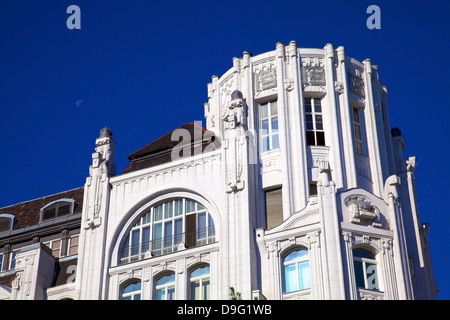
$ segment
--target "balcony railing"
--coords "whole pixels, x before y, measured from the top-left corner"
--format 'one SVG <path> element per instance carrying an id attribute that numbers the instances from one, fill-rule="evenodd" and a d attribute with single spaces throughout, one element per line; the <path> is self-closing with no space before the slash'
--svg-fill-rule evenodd
<path id="1" fill-rule="evenodd" d="M 213 225 L 212 227 L 196 230 L 195 232 L 179 234 L 172 236 L 141 243 L 130 246 L 124 246 L 120 252 L 120 264 L 123 264 L 133 262 L 152 257 L 159 256 L 185 249 L 207 245 L 215 242 L 215 230 Z"/>

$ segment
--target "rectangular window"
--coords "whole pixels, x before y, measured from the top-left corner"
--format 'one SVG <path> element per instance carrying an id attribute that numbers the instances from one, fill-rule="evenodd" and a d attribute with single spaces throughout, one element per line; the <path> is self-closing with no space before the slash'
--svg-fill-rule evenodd
<path id="1" fill-rule="evenodd" d="M 362 139 L 361 130 L 361 125 L 360 118 L 359 109 L 355 108 L 353 108 L 353 124 L 355 139 L 356 148 L 356 152 L 362 155 L 363 153 Z"/>
<path id="2" fill-rule="evenodd" d="M 10 263 L 9 270 L 14 270 L 15 268 L 16 260 L 16 256 L 18 252 L 19 251 L 13 251 L 10 255 Z"/>
<path id="3" fill-rule="evenodd" d="M 306 139 L 307 145 L 325 146 L 325 141 L 324 128 L 322 114 L 322 109 L 321 100 L 318 98 L 305 98 L 305 115 L 306 135 Z"/>
<path id="4" fill-rule="evenodd" d="M 270 229 L 278 225 L 283 222 L 283 217 L 282 194 L 282 189 L 280 188 L 275 190 L 265 191 L 265 205 L 266 215 L 267 229 Z"/>
<path id="5" fill-rule="evenodd" d="M 317 181 L 310 181 L 309 184 L 309 196 L 317 196 Z"/>
<path id="6" fill-rule="evenodd" d="M 73 255 L 78 253 L 79 237 L 79 235 L 76 235 L 69 238 L 68 248 L 68 252 L 67 255 Z"/>
<path id="7" fill-rule="evenodd" d="M 53 257 L 57 258 L 61 257 L 61 239 L 55 239 L 57 240 L 53 240 L 46 242 L 44 242 L 44 245 L 51 249 Z"/>
<path id="8" fill-rule="evenodd" d="M 273 101 L 259 105 L 260 119 L 261 140 L 262 144 L 262 151 L 266 151 L 279 148 L 279 133 L 278 118 L 277 101 Z"/>
<path id="9" fill-rule="evenodd" d="M 3 270 L 3 254 L 0 254 L 0 272 L 4 271 Z"/>

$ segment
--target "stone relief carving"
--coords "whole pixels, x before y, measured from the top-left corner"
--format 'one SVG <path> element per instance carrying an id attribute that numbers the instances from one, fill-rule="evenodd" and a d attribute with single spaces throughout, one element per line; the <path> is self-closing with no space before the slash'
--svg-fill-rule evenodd
<path id="1" fill-rule="evenodd" d="M 255 85 L 256 91 L 261 91 L 274 88 L 277 86 L 276 72 L 276 68 L 270 68 L 268 69 L 262 70 L 258 73 L 255 73 L 255 81 L 256 81 Z"/>
<path id="2" fill-rule="evenodd" d="M 246 138 L 247 122 L 247 107 L 241 92 L 236 89 L 231 95 L 231 101 L 222 109 L 222 119 L 225 125 L 224 140 L 223 146 L 226 151 L 226 160 L 225 164 L 226 168 L 227 184 L 227 193 L 236 192 L 242 190 L 244 187 L 244 183 L 241 177 L 243 169 L 243 151 L 241 146 L 244 142 Z"/>
<path id="3" fill-rule="evenodd" d="M 354 74 L 349 72 L 348 75 L 350 90 L 350 91 L 356 95 L 361 98 L 365 98 L 364 80 L 360 77 Z"/>
<path id="4" fill-rule="evenodd" d="M 365 197 L 361 195 L 354 195 L 347 197 L 344 201 L 345 205 L 348 207 L 348 211 L 350 215 L 350 223 L 360 224 L 364 221 L 373 227 L 380 228 L 382 227 L 380 211 L 379 208 L 372 204 L 370 200 Z"/>

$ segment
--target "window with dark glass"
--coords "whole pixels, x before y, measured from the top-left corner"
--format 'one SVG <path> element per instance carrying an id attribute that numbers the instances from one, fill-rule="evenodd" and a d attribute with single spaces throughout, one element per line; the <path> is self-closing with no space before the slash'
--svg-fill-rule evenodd
<path id="1" fill-rule="evenodd" d="M 360 113 L 360 109 L 356 108 L 353 108 L 353 124 L 355 139 L 356 149 L 357 153 L 362 154 L 363 154 L 363 149 L 362 140 L 361 129 L 360 116 L 359 111 Z"/>
<path id="2" fill-rule="evenodd" d="M 43 208 L 42 217 L 42 221 L 56 218 L 66 216 L 72 214 L 73 210 L 73 203 L 68 201 L 60 201 L 52 204 L 48 206 Z"/>
<path id="3" fill-rule="evenodd" d="M 306 134 L 306 139 L 307 145 L 325 146 L 325 139 L 323 121 L 322 114 L 322 110 L 321 99 L 317 98 L 305 98 L 305 112 Z"/>
<path id="4" fill-rule="evenodd" d="M 380 290 L 378 279 L 377 261 L 372 253 L 367 250 L 363 249 L 353 249 L 353 259 L 355 278 L 356 283 L 357 287 L 372 290 Z"/>

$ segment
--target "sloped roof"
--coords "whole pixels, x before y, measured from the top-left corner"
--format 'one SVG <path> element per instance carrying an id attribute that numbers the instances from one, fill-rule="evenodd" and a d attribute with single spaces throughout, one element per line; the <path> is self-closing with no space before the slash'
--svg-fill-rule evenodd
<path id="1" fill-rule="evenodd" d="M 220 142 L 213 132 L 206 129 L 196 122 L 189 122 L 175 129 L 128 156 L 130 163 L 123 173 L 127 173 L 146 168 L 170 162 L 177 159 L 172 159 L 172 151 L 175 146 L 179 147 L 188 145 L 190 144 L 191 150 L 191 154 L 194 154 L 194 148 L 201 146 L 203 152 L 211 151 L 220 147 Z M 178 129 L 183 138 L 180 137 L 176 132 Z M 188 135 L 190 139 L 186 139 L 186 135 Z M 176 140 L 172 142 L 172 136 Z M 206 149 L 207 145 L 210 147 Z M 178 155 L 181 157 L 182 153 Z"/>
<path id="2" fill-rule="evenodd" d="M 16 230 L 33 226 L 39 224 L 40 220 L 41 208 L 54 201 L 61 199 L 73 199 L 75 202 L 75 206 L 74 215 L 81 214 L 82 210 L 84 187 L 79 188 L 59 193 L 28 201 L 5 207 L 0 208 L 0 214 L 9 214 L 14 216 L 16 220 L 13 230 Z"/>

